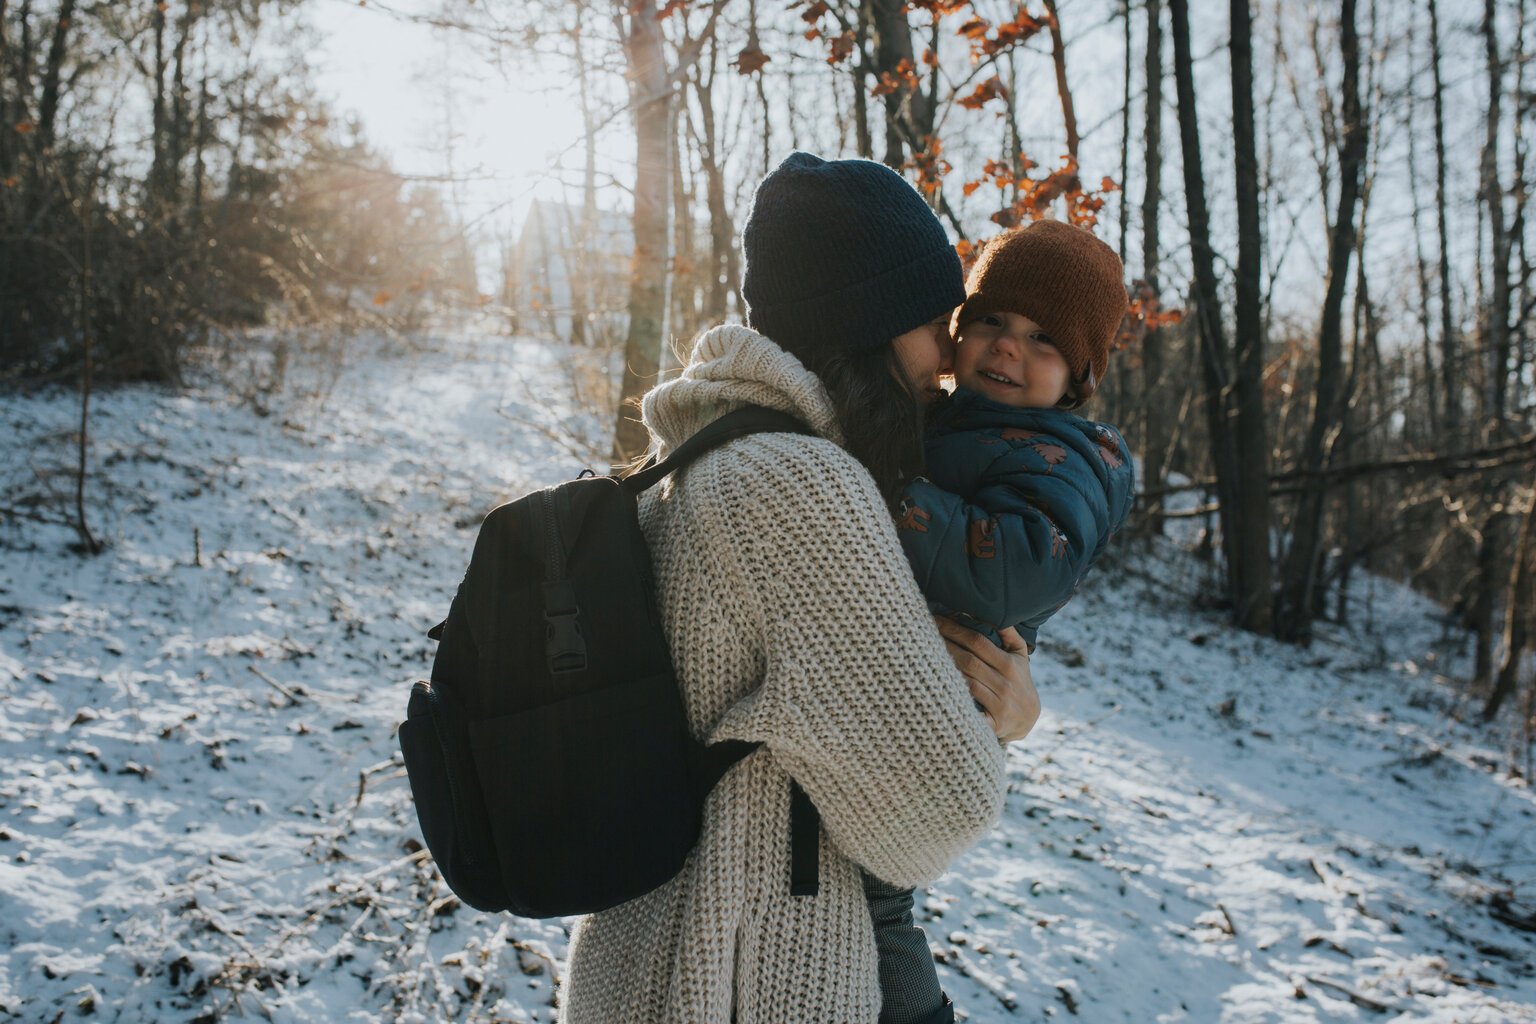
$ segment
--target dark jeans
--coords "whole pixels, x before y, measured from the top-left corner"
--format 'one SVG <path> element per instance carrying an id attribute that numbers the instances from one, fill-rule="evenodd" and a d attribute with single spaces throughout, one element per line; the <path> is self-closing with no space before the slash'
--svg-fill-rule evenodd
<path id="1" fill-rule="evenodd" d="M 939 985 L 935 964 L 922 928 L 915 924 L 912 913 L 915 891 L 888 884 L 862 871 L 864 889 L 874 927 L 882 1002 L 879 1024 L 953 1024 L 953 1007 Z"/>

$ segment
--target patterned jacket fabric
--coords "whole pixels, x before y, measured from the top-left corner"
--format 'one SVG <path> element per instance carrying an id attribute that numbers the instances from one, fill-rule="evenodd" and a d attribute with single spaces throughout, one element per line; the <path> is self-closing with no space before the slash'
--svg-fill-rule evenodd
<path id="1" fill-rule="evenodd" d="M 887 508 L 869 474 L 842 447 L 831 403 L 819 379 L 767 338 L 743 327 L 725 325 L 702 336 L 684 373 L 647 394 L 642 413 L 662 454 L 734 406 L 752 402 L 795 413 L 821 435 L 759 434 L 731 442 L 645 494 L 639 513 L 653 560 L 659 605 L 693 732 L 706 742 L 738 738 L 765 744 L 728 773 L 707 801 L 702 837 L 678 876 L 644 897 L 580 920 L 573 934 L 560 1011 L 565 1024 L 785 1023 L 876 1024 L 880 1007 L 878 964 L 859 867 L 898 886 L 926 885 L 987 831 L 1002 810 L 1005 757 L 948 654 L 909 569 Z M 821 812 L 819 895 L 790 896 L 790 778 L 798 781 Z"/>
<path id="2" fill-rule="evenodd" d="M 899 533 L 920 587 L 935 608 L 956 615 L 987 632 L 1012 624 L 1033 645 L 1040 625 L 1069 600 L 1077 584 L 1125 520 L 1134 497 L 1134 469 L 1126 443 L 1117 430 L 1060 409 L 1012 408 L 961 388 L 930 415 L 926 449 L 928 478 L 915 481 L 905 491 Z"/>

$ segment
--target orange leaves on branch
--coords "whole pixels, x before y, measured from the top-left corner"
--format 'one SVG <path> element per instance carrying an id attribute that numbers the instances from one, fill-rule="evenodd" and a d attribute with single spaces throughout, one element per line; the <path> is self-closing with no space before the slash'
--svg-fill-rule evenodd
<path id="1" fill-rule="evenodd" d="M 993 213 L 989 219 L 1006 230 L 1016 227 L 1020 224 L 1023 218 L 1024 210 L 1018 202 L 1011 206 L 1005 207 Z"/>
<path id="2" fill-rule="evenodd" d="M 855 34 L 851 31 L 845 31 L 839 35 L 828 39 L 828 55 L 826 60 L 829 65 L 837 65 L 848 59 L 853 54 L 855 46 Z"/>
<path id="3" fill-rule="evenodd" d="M 998 26 L 986 52 L 992 54 L 1023 43 L 1047 28 L 1050 24 L 1049 14 L 1038 18 L 1028 14 L 1022 5 L 1013 20 Z"/>
<path id="4" fill-rule="evenodd" d="M 980 17 L 975 17 L 962 24 L 957 30 L 958 34 L 971 40 L 974 46 L 984 40 L 991 27 L 991 23 Z"/>
<path id="5" fill-rule="evenodd" d="M 392 293 L 386 290 L 379 290 L 374 295 L 372 301 L 375 306 L 382 306 L 386 305 L 391 301 L 393 297 Z"/>
<path id="6" fill-rule="evenodd" d="M 971 0 L 907 0 L 906 6 L 911 9 L 925 10 L 936 20 L 943 16 L 960 12 L 971 5 Z"/>
<path id="7" fill-rule="evenodd" d="M 1148 332 L 1179 323 L 1185 314 L 1182 309 L 1162 309 L 1158 297 L 1144 280 L 1137 279 L 1133 286 L 1133 294 L 1116 343 L 1116 348 L 1123 348 L 1143 340 Z"/>
<path id="8" fill-rule="evenodd" d="M 1157 294 L 1145 280 L 1137 279 L 1133 285 L 1134 294 L 1131 300 L 1127 318 L 1134 321 L 1147 331 L 1179 323 L 1183 318 L 1185 310 L 1177 308 L 1164 309 Z"/>
<path id="9" fill-rule="evenodd" d="M 1011 167 L 1006 163 L 996 160 L 989 159 L 983 168 L 981 178 L 967 183 L 963 186 L 964 195 L 969 196 L 989 182 L 1001 190 L 1006 188 L 1015 182 L 1015 176 Z M 1020 166 L 1025 170 L 1035 165 L 1020 153 Z"/>
<path id="10" fill-rule="evenodd" d="M 667 19 L 677 12 L 687 7 L 689 0 L 667 0 L 663 6 L 656 14 L 656 20 L 663 21 Z"/>
<path id="11" fill-rule="evenodd" d="M 823 0 L 814 0 L 806 5 L 806 10 L 802 12 L 801 19 L 809 24 L 816 24 L 830 9 L 829 4 Z"/>
<path id="12" fill-rule="evenodd" d="M 973 61 L 994 56 L 1010 48 L 1026 42 L 1050 25 L 1049 15 L 1031 16 L 1021 4 L 1012 20 L 994 24 L 978 15 L 961 24 L 956 33 L 971 42 Z"/>
<path id="13" fill-rule="evenodd" d="M 910 59 L 904 57 L 898 63 L 894 71 L 886 71 L 881 73 L 879 82 L 871 88 L 871 95 L 877 97 L 888 95 L 899 91 L 908 92 L 917 91 L 920 85 L 914 65 Z"/>
<path id="14" fill-rule="evenodd" d="M 804 38 L 809 41 L 814 41 L 824 35 L 819 23 L 823 16 L 827 14 L 830 9 L 829 4 L 821 0 L 798 0 L 789 7 L 805 6 L 800 16 L 802 21 L 810 26 L 804 33 Z"/>
<path id="15" fill-rule="evenodd" d="M 979 110 L 990 100 L 1001 98 L 1006 99 L 1009 94 L 1007 87 L 1003 84 L 999 76 L 995 75 L 978 85 L 972 93 L 956 101 L 964 108 L 974 110 Z"/>
<path id="16" fill-rule="evenodd" d="M 1095 226 L 1106 195 L 1120 189 L 1110 178 L 1103 178 L 1097 189 L 1089 190 L 1084 187 L 1077 164 L 1070 156 L 1063 157 L 1062 165 L 1041 178 L 1031 178 L 1027 172 L 1038 165 L 1021 152 L 1016 164 L 995 160 L 988 160 L 979 179 L 964 185 L 964 194 L 969 196 L 987 183 L 994 184 L 1000 191 L 1014 186 L 1017 197 L 1008 205 L 994 212 L 990 219 L 1006 229 L 1048 216 L 1053 205 L 1059 200 L 1064 204 L 1066 219 L 1071 223 L 1090 228 Z"/>
<path id="17" fill-rule="evenodd" d="M 983 176 L 993 179 L 1000 188 L 1012 183 L 1014 179 L 1013 170 L 1009 165 L 1001 161 L 989 159 L 983 169 Z M 1020 169 L 1026 171 L 1036 165 L 1021 153 L 1019 163 Z"/>
<path id="18" fill-rule="evenodd" d="M 931 48 L 925 48 L 921 59 L 923 64 L 929 68 L 937 68 L 939 60 L 935 50 Z"/>
<path id="19" fill-rule="evenodd" d="M 731 63 L 741 75 L 749 75 L 761 70 L 771 59 L 755 42 L 749 42 L 736 56 Z"/>
<path id="20" fill-rule="evenodd" d="M 30 133 L 35 130 L 35 124 L 29 120 L 24 120 L 14 125 L 14 129 L 16 133 L 25 135 Z"/>
<path id="21" fill-rule="evenodd" d="M 942 179 L 953 170 L 952 165 L 942 157 L 942 141 L 935 135 L 925 135 L 922 140 L 921 149 L 915 149 L 911 157 L 902 166 L 902 170 L 915 170 L 917 177 L 917 184 L 924 194 L 931 197 L 937 193 L 942 183 Z"/>

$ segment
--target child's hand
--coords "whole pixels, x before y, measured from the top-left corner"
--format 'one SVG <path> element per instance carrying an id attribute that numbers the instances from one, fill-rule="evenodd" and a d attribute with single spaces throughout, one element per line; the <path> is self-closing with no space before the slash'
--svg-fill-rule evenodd
<path id="1" fill-rule="evenodd" d="M 1033 728 L 1041 713 L 1040 701 L 1032 680 L 1027 645 L 1012 626 L 998 632 L 1005 647 L 999 648 L 983 635 L 944 616 L 936 616 L 935 620 L 952 658 L 968 682 L 972 695 L 980 705 L 989 725 L 1001 741 L 1005 743 L 1024 738 Z"/>

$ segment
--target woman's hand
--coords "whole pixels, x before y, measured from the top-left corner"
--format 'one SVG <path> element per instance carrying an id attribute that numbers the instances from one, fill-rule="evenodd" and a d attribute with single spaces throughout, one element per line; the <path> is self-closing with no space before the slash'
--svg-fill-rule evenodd
<path id="1" fill-rule="evenodd" d="M 1040 701 L 1032 680 L 1027 645 L 1012 626 L 1000 631 L 999 635 L 1005 647 L 999 648 L 983 635 L 944 616 L 934 616 L 952 658 L 968 682 L 970 690 L 998 738 L 1005 743 L 1024 738 L 1033 728 L 1041 713 Z"/>

